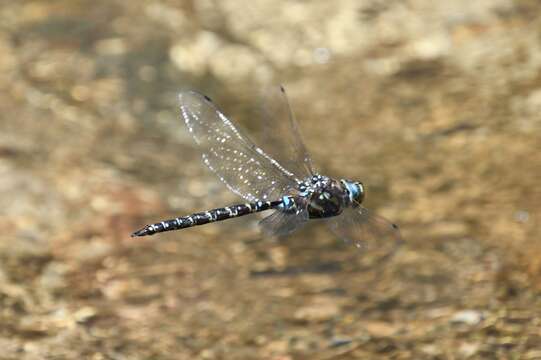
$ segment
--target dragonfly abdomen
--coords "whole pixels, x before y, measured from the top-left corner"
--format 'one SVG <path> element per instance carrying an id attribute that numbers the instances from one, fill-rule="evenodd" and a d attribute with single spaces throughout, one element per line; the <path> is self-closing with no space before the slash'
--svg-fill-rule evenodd
<path id="1" fill-rule="evenodd" d="M 187 228 L 195 226 L 202 225 L 217 221 L 221 221 L 263 211 L 276 208 L 283 204 L 283 199 L 276 201 L 258 201 L 250 203 L 242 204 L 219 208 L 193 214 L 148 225 L 133 233 L 131 237 L 152 235 L 157 233 Z"/>

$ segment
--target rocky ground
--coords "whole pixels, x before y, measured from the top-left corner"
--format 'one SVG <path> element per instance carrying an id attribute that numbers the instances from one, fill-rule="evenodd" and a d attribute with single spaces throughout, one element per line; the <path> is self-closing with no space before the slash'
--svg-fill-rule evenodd
<path id="1" fill-rule="evenodd" d="M 541 241 L 538 228 L 541 203 L 541 3 L 526 0 L 434 1 L 217 1 L 33 1 L 0 1 L 0 288 L 0 359 L 541 359 Z M 130 239 L 129 234 L 147 222 L 239 202 L 202 164 L 191 140 L 178 118 L 175 92 L 191 87 L 210 95 L 235 121 L 253 129 L 258 90 L 277 82 L 285 83 L 311 153 L 321 172 L 363 180 L 368 189 L 367 206 L 400 224 L 406 243 L 392 260 L 376 267 L 370 256 L 338 241 L 317 223 L 287 239 L 269 239 L 258 234 L 255 216 L 142 239 Z"/>

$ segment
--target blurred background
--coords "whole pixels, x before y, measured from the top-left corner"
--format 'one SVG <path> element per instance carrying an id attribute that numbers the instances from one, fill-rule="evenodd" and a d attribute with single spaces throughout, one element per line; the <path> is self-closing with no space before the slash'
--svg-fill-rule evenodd
<path id="1" fill-rule="evenodd" d="M 124 1 L 17 1 L 0 1 L 0 358 L 5 359 L 410 359 L 541 359 L 541 242 L 538 231 L 541 202 L 541 3 L 527 0 L 429 1 L 354 0 L 322 1 L 176 1 L 168 0 Z M 265 238 L 257 231 L 257 216 L 134 240 L 128 235 L 146 223 L 239 202 L 203 165 L 178 115 L 176 93 L 183 89 L 195 89 L 208 95 L 235 121 L 250 129 L 260 90 L 279 82 L 284 83 L 315 163 L 322 173 L 361 180 L 368 186 L 367 206 L 400 225 L 407 245 L 382 267 L 371 266 L 370 256 L 340 242 L 317 223 L 285 240 Z"/>

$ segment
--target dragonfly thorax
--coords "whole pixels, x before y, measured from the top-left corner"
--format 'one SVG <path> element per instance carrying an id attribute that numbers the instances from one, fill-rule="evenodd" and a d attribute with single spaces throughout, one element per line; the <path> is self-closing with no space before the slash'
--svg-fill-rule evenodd
<path id="1" fill-rule="evenodd" d="M 307 208 L 310 218 L 325 218 L 339 215 L 350 203 L 350 199 L 348 190 L 341 182 L 322 175 L 314 175 L 299 183 L 298 188 L 300 192 L 299 196 L 307 202 Z"/>

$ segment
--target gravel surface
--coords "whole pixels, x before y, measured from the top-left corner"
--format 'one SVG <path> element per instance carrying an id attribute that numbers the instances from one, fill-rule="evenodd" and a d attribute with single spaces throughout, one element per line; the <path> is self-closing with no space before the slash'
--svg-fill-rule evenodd
<path id="1" fill-rule="evenodd" d="M 0 239 L 0 359 L 520 359 L 541 359 L 541 242 L 539 228 L 541 201 L 541 3 L 527 0 L 385 1 L 380 0 L 294 1 L 122 1 L 15 0 L 0 2 Z M 204 166 L 178 115 L 176 92 L 193 88 L 211 96 L 231 119 L 256 132 L 258 91 L 278 82 L 284 83 L 315 162 L 323 174 L 363 180 L 368 189 L 367 206 L 400 224 L 406 244 L 385 264 L 374 265 L 371 256 L 337 240 L 317 223 L 286 239 L 265 238 L 257 231 L 257 216 L 139 239 L 129 238 L 130 233 L 148 222 L 239 202 Z"/>

